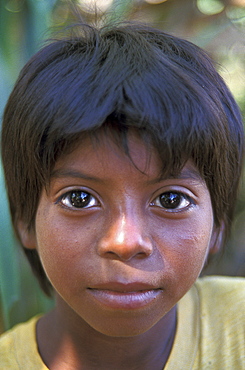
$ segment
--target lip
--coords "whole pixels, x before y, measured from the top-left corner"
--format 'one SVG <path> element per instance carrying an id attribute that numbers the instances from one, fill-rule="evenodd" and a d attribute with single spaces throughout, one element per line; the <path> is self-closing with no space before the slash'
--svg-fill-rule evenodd
<path id="1" fill-rule="evenodd" d="M 151 304 L 161 293 L 162 289 L 151 286 L 147 284 L 141 283 L 132 283 L 124 284 L 116 282 L 111 282 L 106 284 L 100 284 L 92 288 L 88 288 L 88 292 L 92 295 L 93 299 L 97 300 L 99 303 L 112 309 L 127 310 L 133 310 L 137 309 L 142 308 Z"/>

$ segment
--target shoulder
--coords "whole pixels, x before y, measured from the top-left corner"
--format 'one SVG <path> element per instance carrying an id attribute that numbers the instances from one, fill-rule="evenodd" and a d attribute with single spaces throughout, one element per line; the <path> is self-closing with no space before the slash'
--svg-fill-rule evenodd
<path id="1" fill-rule="evenodd" d="M 40 358 L 38 354 L 35 333 L 36 323 L 39 317 L 35 317 L 25 323 L 22 323 L 17 325 L 12 329 L 1 335 L 0 340 L 0 369 L 7 369 L 11 370 L 29 368 L 28 365 L 30 365 L 33 370 L 41 370 L 46 369 L 40 362 Z"/>
<path id="2" fill-rule="evenodd" d="M 207 277 L 199 278 L 183 298 L 178 302 L 178 320 L 176 336 L 170 357 L 165 370 L 179 369 L 206 370 L 218 370 L 245 369 L 244 347 L 245 343 L 245 331 L 244 327 L 245 323 L 244 307 L 245 299 L 245 278 L 236 278 L 211 276 L 213 277 Z"/>
<path id="3" fill-rule="evenodd" d="M 245 302 L 245 279 L 236 277 L 224 277 L 212 276 L 198 279 L 195 285 L 196 290 L 197 288 L 199 299 L 200 311 L 203 319 L 219 322 L 223 328 L 225 324 L 228 331 L 228 323 L 237 324 L 238 329 L 245 324 L 244 306 Z"/>
<path id="4" fill-rule="evenodd" d="M 245 278 L 243 277 L 218 276 L 205 276 L 200 278 L 196 281 L 195 285 L 203 289 L 208 290 L 216 290 L 218 289 L 224 292 L 226 291 L 231 292 L 238 292 L 238 291 L 245 295 Z"/>
<path id="5" fill-rule="evenodd" d="M 232 369 L 243 368 L 245 359 L 244 356 L 245 334 L 245 317 L 244 313 L 245 295 L 245 278 L 221 277 L 213 276 L 215 277 L 205 277 L 197 280 L 194 287 L 197 291 L 199 306 L 200 333 L 199 352 L 200 358 L 199 368 L 203 368 L 200 364 L 212 364 L 213 367 L 206 367 L 209 369 Z"/>
<path id="6" fill-rule="evenodd" d="M 213 304 L 215 302 L 223 306 L 225 305 L 239 307 L 243 305 L 244 308 L 245 294 L 245 278 L 241 277 L 236 277 L 214 276 L 207 276 L 196 280 L 195 287 L 197 288 L 200 299 L 205 301 L 201 303 L 210 303 L 210 299 Z"/>

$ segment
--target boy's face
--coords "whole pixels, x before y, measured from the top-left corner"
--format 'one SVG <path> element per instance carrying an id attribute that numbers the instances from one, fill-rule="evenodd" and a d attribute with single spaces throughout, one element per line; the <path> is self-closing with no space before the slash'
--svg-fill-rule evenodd
<path id="1" fill-rule="evenodd" d="M 65 306 L 81 322 L 86 323 L 99 332 L 113 336 L 131 336 L 144 333 L 163 318 L 189 289 L 198 277 L 209 252 L 215 245 L 216 233 L 213 229 L 213 214 L 209 191 L 197 170 L 189 160 L 178 178 L 159 178 L 161 163 L 154 149 L 148 147 L 132 132 L 129 136 L 129 148 L 133 163 L 113 141 L 101 134 L 101 140 L 96 145 L 87 138 L 74 151 L 58 161 L 53 172 L 48 192 L 43 190 L 36 215 L 35 232 L 26 233 L 22 232 L 24 245 L 29 248 L 36 248 L 48 277 L 59 296 L 58 304 Z"/>

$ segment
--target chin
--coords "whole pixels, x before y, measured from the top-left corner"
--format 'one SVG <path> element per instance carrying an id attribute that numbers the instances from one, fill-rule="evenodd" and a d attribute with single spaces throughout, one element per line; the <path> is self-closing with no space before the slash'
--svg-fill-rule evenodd
<path id="1" fill-rule="evenodd" d="M 114 337 L 135 337 L 143 334 L 147 332 L 152 328 L 160 324 L 164 317 L 156 318 L 154 319 L 150 313 L 144 317 L 139 317 L 139 313 L 135 313 L 135 317 L 132 317 L 132 313 L 129 315 L 123 315 L 124 317 L 111 318 L 107 320 L 102 320 L 98 323 L 88 323 L 93 329 L 102 334 L 107 336 Z"/>

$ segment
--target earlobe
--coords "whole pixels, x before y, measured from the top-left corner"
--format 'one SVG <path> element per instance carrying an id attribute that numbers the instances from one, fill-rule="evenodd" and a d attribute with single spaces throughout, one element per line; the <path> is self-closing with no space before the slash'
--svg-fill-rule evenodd
<path id="1" fill-rule="evenodd" d="M 213 233 L 212 236 L 210 243 L 209 254 L 215 254 L 219 252 L 221 250 L 223 242 L 224 232 L 224 222 L 222 222 L 220 226 L 221 227 L 214 227 Z"/>
<path id="2" fill-rule="evenodd" d="M 28 249 L 36 249 L 36 237 L 34 229 L 29 229 L 25 223 L 21 221 L 19 221 L 17 225 L 18 233 L 23 246 Z"/>

